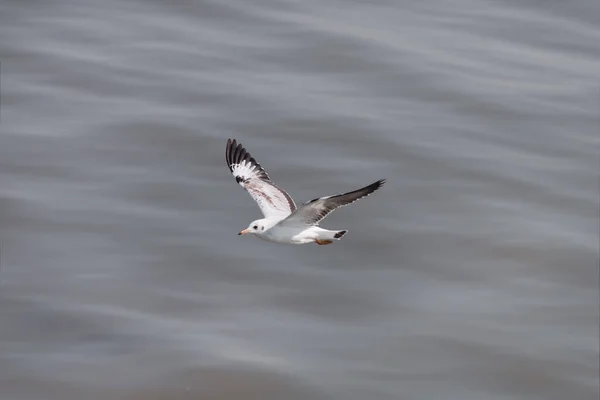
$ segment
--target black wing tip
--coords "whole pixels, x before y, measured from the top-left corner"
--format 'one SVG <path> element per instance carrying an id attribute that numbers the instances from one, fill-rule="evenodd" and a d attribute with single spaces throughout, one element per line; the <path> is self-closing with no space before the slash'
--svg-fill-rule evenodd
<path id="1" fill-rule="evenodd" d="M 226 149 L 226 159 L 229 169 L 233 174 L 233 165 L 239 164 L 243 161 L 246 161 L 253 165 L 257 167 L 260 172 L 259 177 L 264 180 L 269 180 L 269 177 L 266 173 L 262 167 L 251 155 L 243 146 L 242 144 L 235 139 L 228 138 Z"/>
<path id="2" fill-rule="evenodd" d="M 233 155 L 233 149 L 237 148 L 237 143 L 235 139 L 228 138 L 226 148 L 226 159 L 228 166 L 228 167 L 232 173 L 233 172 L 233 168 L 232 167 L 233 161 L 234 161 L 232 157 Z"/>
<path id="3" fill-rule="evenodd" d="M 380 179 L 373 183 L 365 187 L 369 192 L 370 193 L 371 193 L 377 190 L 383 186 L 386 182 L 386 178 L 382 178 L 384 179 Z"/>
<path id="4" fill-rule="evenodd" d="M 384 185 L 386 181 L 385 177 L 384 179 L 377 180 L 377 181 L 360 189 L 340 195 L 340 196 L 349 195 L 357 195 L 359 196 L 352 201 L 355 201 L 369 195 L 376 191 Z"/>
<path id="5" fill-rule="evenodd" d="M 226 159 L 228 163 L 228 166 L 232 172 L 233 170 L 231 165 L 239 163 L 247 157 L 250 158 L 249 154 L 246 150 L 241 143 L 237 142 L 237 140 L 229 138 L 227 142 L 226 149 Z"/>
<path id="6" fill-rule="evenodd" d="M 338 198 L 343 196 L 357 194 L 361 195 L 352 201 L 353 202 L 363 197 L 367 196 L 371 194 L 383 186 L 386 182 L 386 177 L 371 184 L 357 190 L 336 195 L 315 198 L 311 200 L 304 203 L 304 205 L 312 203 L 321 200 L 332 198 Z"/>

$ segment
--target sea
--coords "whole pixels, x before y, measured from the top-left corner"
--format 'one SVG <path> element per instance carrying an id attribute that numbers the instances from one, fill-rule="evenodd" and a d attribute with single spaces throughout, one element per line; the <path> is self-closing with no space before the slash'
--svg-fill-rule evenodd
<path id="1" fill-rule="evenodd" d="M 600 1 L 592 0 L 563 1 L 505 0 L 255 0 L 3 0 L 0 6 L 0 396 L 1 400 L 157 399 L 246 400 L 594 400 L 599 394 Z M 369 197 L 333 213 L 320 225 L 349 232 L 330 246 L 275 244 L 236 234 L 262 214 L 232 177 L 224 160 L 227 138 L 237 138 L 298 204 L 316 197 L 346 192 L 386 177 L 387 185 Z"/>

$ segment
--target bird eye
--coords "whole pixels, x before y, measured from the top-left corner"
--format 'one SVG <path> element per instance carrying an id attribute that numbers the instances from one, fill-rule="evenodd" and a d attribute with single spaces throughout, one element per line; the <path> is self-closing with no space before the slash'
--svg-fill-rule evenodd
<path id="1" fill-rule="evenodd" d="M 257 225 L 256 225 L 252 228 L 256 230 L 258 227 Z"/>

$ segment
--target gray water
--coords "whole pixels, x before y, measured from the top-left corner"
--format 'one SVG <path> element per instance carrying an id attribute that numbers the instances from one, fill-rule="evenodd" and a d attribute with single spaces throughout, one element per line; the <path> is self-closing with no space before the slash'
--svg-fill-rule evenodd
<path id="1" fill-rule="evenodd" d="M 206 1 L 13 1 L 0 4 L 1 125 L 0 146 L 0 392 L 2 400 L 43 399 L 474 399 L 598 399 L 598 261 L 600 141 L 600 7 L 597 1 L 273 1 L 218 0 Z M 372 196 L 332 214 L 322 226 L 350 232 L 332 246 L 284 246 L 236 235 L 261 213 L 228 172 L 224 156 L 227 137 L 236 137 L 298 202 L 357 188 L 385 177 L 388 184 Z"/>

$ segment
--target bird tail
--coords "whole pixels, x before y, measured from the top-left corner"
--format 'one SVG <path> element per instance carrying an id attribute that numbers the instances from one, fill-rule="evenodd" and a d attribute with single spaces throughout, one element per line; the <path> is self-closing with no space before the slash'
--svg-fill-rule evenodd
<path id="1" fill-rule="evenodd" d="M 338 240 L 347 233 L 347 230 L 338 230 L 340 231 L 333 230 L 329 230 L 323 229 L 319 227 L 313 227 L 316 231 L 317 234 L 315 240 L 331 243 L 335 240 Z"/>
<path id="2" fill-rule="evenodd" d="M 334 231 L 318 228 L 318 236 L 315 240 L 315 244 L 316 243 L 320 245 L 324 245 L 333 243 L 333 240 L 338 240 L 347 233 L 347 230 Z"/>
<path id="3" fill-rule="evenodd" d="M 338 240 L 342 238 L 347 232 L 347 230 L 342 230 L 335 232 L 333 237 L 335 238 L 333 239 L 338 239 Z"/>

